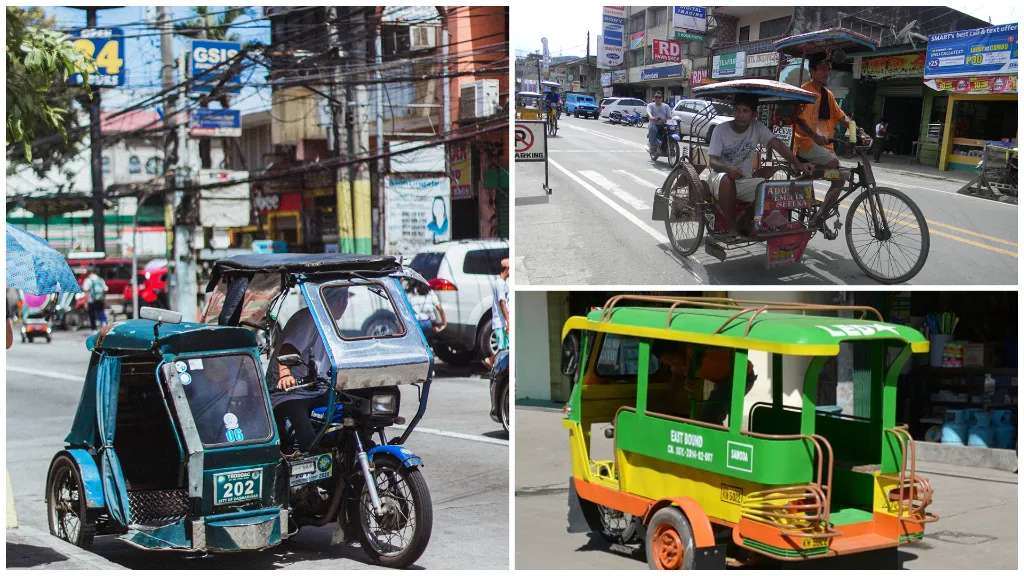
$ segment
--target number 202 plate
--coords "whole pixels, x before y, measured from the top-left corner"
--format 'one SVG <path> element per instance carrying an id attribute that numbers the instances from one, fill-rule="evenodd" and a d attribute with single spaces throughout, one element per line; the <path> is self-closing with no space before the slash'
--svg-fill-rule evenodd
<path id="1" fill-rule="evenodd" d="M 228 504 L 262 498 L 262 469 L 257 468 L 214 474 L 213 479 L 215 495 L 214 500 L 214 505 Z"/>

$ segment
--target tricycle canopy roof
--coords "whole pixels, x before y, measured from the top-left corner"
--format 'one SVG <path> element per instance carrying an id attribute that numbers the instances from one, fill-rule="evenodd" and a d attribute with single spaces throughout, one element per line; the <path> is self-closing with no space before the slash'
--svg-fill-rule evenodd
<path id="1" fill-rule="evenodd" d="M 290 273 L 319 274 L 335 272 L 343 272 L 379 275 L 385 275 L 401 271 L 401 266 L 393 256 L 373 255 L 320 254 L 285 254 L 248 254 L 220 260 L 215 263 L 207 288 L 208 292 L 215 288 L 222 275 L 264 273 Z"/>
<path id="2" fill-rule="evenodd" d="M 804 57 L 813 54 L 840 49 L 845 52 L 856 51 L 865 49 L 874 51 L 878 47 L 878 43 L 870 38 L 852 30 L 836 27 L 787 37 L 774 42 L 774 48 L 779 51 L 791 56 Z"/>
<path id="3" fill-rule="evenodd" d="M 556 88 L 560 88 L 561 86 L 558 82 L 550 81 L 542 81 L 540 84 L 543 86 L 551 87 Z"/>
<path id="4" fill-rule="evenodd" d="M 537 92 L 527 91 L 517 92 L 518 97 L 540 98 L 544 95 Z"/>
<path id="5" fill-rule="evenodd" d="M 928 352 L 929 344 L 922 334 L 911 327 L 884 322 L 879 312 L 872 308 L 860 306 L 838 306 L 737 301 L 725 298 L 694 298 L 622 295 L 611 298 L 604 307 L 591 312 L 585 317 L 573 316 L 564 324 L 563 339 L 571 330 L 578 329 L 640 337 L 804 356 L 837 356 L 842 342 L 870 340 L 897 340 L 908 344 L 915 353 Z M 813 312 L 853 311 L 860 314 L 859 318 L 813 315 Z M 672 304 L 668 307 L 618 306 L 619 302 L 630 300 L 648 303 Z"/>
<path id="6" fill-rule="evenodd" d="M 743 94 L 751 94 L 757 96 L 761 102 L 785 102 L 812 103 L 816 100 L 815 94 L 792 85 L 778 81 L 761 79 L 749 79 L 745 80 L 734 80 L 710 84 L 692 88 L 695 96 L 705 98 L 718 98 Z"/>
<path id="7" fill-rule="evenodd" d="M 154 329 L 158 324 L 151 320 L 138 319 L 114 323 L 104 336 L 94 335 L 87 338 L 87 347 L 91 350 L 99 352 L 104 351 L 116 354 L 123 352 L 140 352 L 156 348 L 162 353 L 176 353 L 234 349 L 256 347 L 257 343 L 254 333 L 244 328 L 237 327 L 217 326 L 189 322 L 175 323 L 160 323 L 155 334 Z"/>

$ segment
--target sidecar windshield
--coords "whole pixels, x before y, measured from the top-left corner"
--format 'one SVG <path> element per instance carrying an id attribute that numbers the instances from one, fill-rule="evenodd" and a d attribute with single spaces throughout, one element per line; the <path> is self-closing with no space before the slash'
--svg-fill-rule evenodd
<path id="1" fill-rule="evenodd" d="M 264 390 L 253 358 L 246 354 L 227 355 L 180 359 L 173 364 L 189 404 L 200 438 L 205 446 L 243 443 L 253 441 L 267 441 L 271 436 L 270 418 L 267 410 Z"/>
<path id="2" fill-rule="evenodd" d="M 376 338 L 400 337 L 405 335 L 405 328 L 385 286 L 376 282 L 360 283 L 329 284 L 322 287 L 320 293 L 334 320 L 335 328 L 341 338 L 347 340 Z"/>

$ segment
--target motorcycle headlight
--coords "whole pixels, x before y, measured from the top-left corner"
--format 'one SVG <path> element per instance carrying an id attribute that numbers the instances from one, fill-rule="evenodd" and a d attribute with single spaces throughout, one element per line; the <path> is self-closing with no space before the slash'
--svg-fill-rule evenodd
<path id="1" fill-rule="evenodd" d="M 397 396 L 393 393 L 385 393 L 381 394 L 374 394 L 371 399 L 371 415 L 375 416 L 384 415 L 389 415 L 397 413 Z"/>

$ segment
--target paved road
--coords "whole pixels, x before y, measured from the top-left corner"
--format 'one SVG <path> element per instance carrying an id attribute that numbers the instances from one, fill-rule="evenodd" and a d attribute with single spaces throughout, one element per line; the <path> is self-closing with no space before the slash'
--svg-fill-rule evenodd
<path id="1" fill-rule="evenodd" d="M 568 486 L 570 467 L 567 433 L 561 424 L 561 410 L 517 406 L 515 413 L 516 434 L 515 491 L 516 532 L 515 569 L 647 569 L 646 560 L 638 553 L 631 555 L 610 550 L 604 542 L 584 534 L 566 533 Z M 941 517 L 937 523 L 928 524 L 924 541 L 901 547 L 899 553 L 905 569 L 952 569 L 956 570 L 1011 569 L 1017 568 L 1017 474 L 973 469 L 920 461 L 917 468 L 931 480 L 936 497 L 929 510 Z M 785 565 L 793 568 L 848 569 L 854 561 L 864 567 L 874 567 L 871 557 L 853 559 L 849 558 Z M 610 445 L 595 426 L 592 436 L 596 458 L 611 458 Z"/>
<path id="2" fill-rule="evenodd" d="M 542 191 L 543 164 L 516 164 L 516 220 L 515 277 L 517 284 L 550 285 L 579 284 L 629 285 L 728 284 L 874 284 L 853 262 L 842 233 L 835 242 L 817 235 L 810 243 L 801 263 L 766 270 L 763 244 L 732 253 L 724 263 L 700 250 L 687 259 L 676 256 L 669 247 L 663 223 L 651 220 L 651 204 L 655 188 L 660 187 L 671 169 L 663 159 L 652 163 L 646 152 L 646 130 L 594 120 L 563 117 L 557 137 L 549 139 L 551 196 Z M 909 175 L 882 163 L 875 171 L 879 184 L 905 191 L 923 211 L 930 228 L 931 252 L 924 267 L 911 284 L 1017 284 L 1017 206 L 955 193 L 964 182 Z M 821 197 L 826 187 L 823 183 L 818 191 Z"/>
<path id="3" fill-rule="evenodd" d="M 431 569 L 506 569 L 509 564 L 509 459 L 508 436 L 489 418 L 488 381 L 465 370 L 455 371 L 442 365 L 432 388 L 428 411 L 407 445 L 426 462 L 423 472 L 432 496 L 434 516 L 432 539 L 417 565 Z M 11 476 L 20 524 L 47 530 L 43 496 L 46 472 L 52 455 L 61 449 L 76 409 L 89 357 L 84 347 L 85 333 L 55 332 L 54 343 L 17 344 L 7 353 L 7 469 Z M 357 569 L 369 567 L 367 558 L 356 546 L 331 545 L 331 528 L 304 528 L 299 534 L 278 547 L 264 552 L 202 557 L 147 552 L 135 549 L 112 537 L 98 538 L 93 552 L 128 568 L 167 568 L 188 569 L 254 569 L 258 568 Z M 415 408 L 415 389 L 404 387 L 403 415 L 409 420 Z"/>

